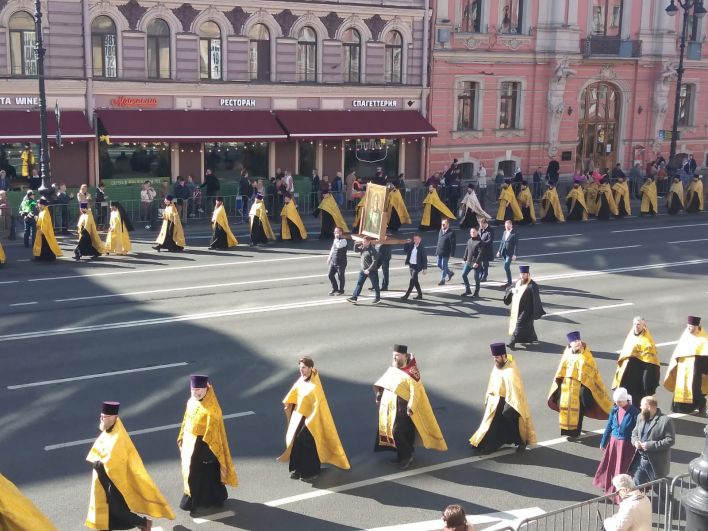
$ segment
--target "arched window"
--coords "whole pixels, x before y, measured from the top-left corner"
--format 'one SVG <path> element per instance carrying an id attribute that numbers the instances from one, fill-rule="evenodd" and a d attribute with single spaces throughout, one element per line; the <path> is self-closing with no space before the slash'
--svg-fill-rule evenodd
<path id="1" fill-rule="evenodd" d="M 401 34 L 397 31 L 391 31 L 386 35 L 385 42 L 385 83 L 398 84 L 402 83 L 403 49 L 403 40 Z"/>
<path id="2" fill-rule="evenodd" d="M 156 18 L 149 23 L 147 30 L 147 50 L 148 78 L 155 79 L 169 79 L 171 75 L 170 50 L 170 29 L 167 23 L 163 19 Z"/>
<path id="3" fill-rule="evenodd" d="M 263 24 L 255 24 L 248 33 L 249 40 L 249 63 L 250 79 L 258 81 L 270 81 L 270 33 L 268 27 Z"/>
<path id="4" fill-rule="evenodd" d="M 306 26 L 301 29 L 298 36 L 297 51 L 297 67 L 298 81 L 315 82 L 317 77 L 317 35 L 313 28 Z"/>
<path id="5" fill-rule="evenodd" d="M 207 21 L 202 23 L 199 29 L 200 43 L 200 79 L 219 80 L 222 78 L 221 32 L 217 23 L 211 21 Z"/>
<path id="6" fill-rule="evenodd" d="M 24 11 L 19 11 L 11 16 L 9 21 L 10 37 L 12 75 L 21 76 L 33 76 L 37 75 L 37 66 L 35 52 L 36 35 L 34 18 L 28 13 Z"/>
<path id="7" fill-rule="evenodd" d="M 92 53 L 93 75 L 97 77 L 103 77 L 112 78 L 117 77 L 117 41 L 116 28 L 115 24 L 111 18 L 107 16 L 102 15 L 95 18 L 91 25 Z"/>
<path id="8" fill-rule="evenodd" d="M 342 35 L 343 57 L 343 81 L 346 83 L 359 83 L 361 80 L 360 71 L 361 73 L 361 36 L 358 30 L 349 27 Z"/>

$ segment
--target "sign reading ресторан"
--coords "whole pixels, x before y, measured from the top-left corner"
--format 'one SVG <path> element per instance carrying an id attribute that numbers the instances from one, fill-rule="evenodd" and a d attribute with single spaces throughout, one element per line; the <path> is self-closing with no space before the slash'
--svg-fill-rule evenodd
<path id="1" fill-rule="evenodd" d="M 238 108 L 249 107 L 255 108 L 257 106 L 257 102 L 255 98 L 219 98 L 219 107 L 236 107 Z"/>
<path id="2" fill-rule="evenodd" d="M 395 99 L 353 99 L 350 105 L 354 108 L 395 108 L 399 107 L 399 100 Z"/>

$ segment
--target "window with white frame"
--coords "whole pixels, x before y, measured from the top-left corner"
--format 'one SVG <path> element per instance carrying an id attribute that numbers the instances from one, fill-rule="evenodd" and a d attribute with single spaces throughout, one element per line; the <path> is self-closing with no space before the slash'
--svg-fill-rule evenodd
<path id="1" fill-rule="evenodd" d="M 461 18 L 460 29 L 462 32 L 473 33 L 479 33 L 481 30 L 482 0 L 462 0 Z"/>
<path id="2" fill-rule="evenodd" d="M 694 104 L 695 90 L 695 85 L 690 83 L 685 83 L 681 85 L 679 104 L 679 121 L 678 119 L 679 126 L 689 126 L 693 125 Z"/>
<path id="3" fill-rule="evenodd" d="M 457 130 L 461 131 L 478 129 L 478 107 L 479 83 L 472 81 L 463 81 L 458 84 L 457 107 Z"/>
<path id="4" fill-rule="evenodd" d="M 206 21 L 200 25 L 199 31 L 200 69 L 200 78 L 207 80 L 222 80 L 222 53 L 221 30 L 217 23 L 213 21 Z"/>
<path id="5" fill-rule="evenodd" d="M 500 32 L 506 34 L 519 34 L 523 33 L 523 22 L 525 2 L 527 0 L 502 0 L 501 5 L 501 19 Z"/>
<path id="6" fill-rule="evenodd" d="M 361 80 L 361 35 L 358 30 L 349 27 L 342 35 L 343 59 L 343 81 L 346 83 L 359 83 Z"/>
<path id="7" fill-rule="evenodd" d="M 148 75 L 149 79 L 169 79 L 171 76 L 170 63 L 170 29 L 167 23 L 163 19 L 156 18 L 149 23 L 147 30 L 147 53 Z"/>
<path id="8" fill-rule="evenodd" d="M 92 52 L 93 75 L 97 77 L 113 78 L 117 77 L 117 36 L 115 24 L 111 18 L 102 14 L 94 19 L 91 26 Z"/>
<path id="9" fill-rule="evenodd" d="M 34 18 L 28 12 L 20 11 L 11 16 L 9 21 L 10 39 L 11 65 L 11 73 L 15 76 L 37 76 L 37 65 L 35 53 L 36 35 Z"/>
<path id="10" fill-rule="evenodd" d="M 403 38 L 399 31 L 390 31 L 385 38 L 385 83 L 392 84 L 401 84 L 403 80 L 402 70 L 403 66 Z"/>
<path id="11" fill-rule="evenodd" d="M 268 28 L 265 24 L 255 24 L 248 33 L 249 39 L 249 63 L 250 79 L 256 81 L 270 81 L 270 32 Z"/>
<path id="12" fill-rule="evenodd" d="M 616 37 L 620 37 L 623 13 L 623 0 L 593 0 L 592 5 L 592 33 L 599 36 Z"/>
<path id="13" fill-rule="evenodd" d="M 305 82 L 315 82 L 317 78 L 317 35 L 315 31 L 312 27 L 306 26 L 299 31 L 297 46 L 297 73 L 298 81 Z"/>
<path id="14" fill-rule="evenodd" d="M 508 81 L 501 83 L 500 98 L 499 125 L 499 129 L 518 129 L 520 124 L 519 121 L 519 115 L 521 91 L 521 83 Z"/>

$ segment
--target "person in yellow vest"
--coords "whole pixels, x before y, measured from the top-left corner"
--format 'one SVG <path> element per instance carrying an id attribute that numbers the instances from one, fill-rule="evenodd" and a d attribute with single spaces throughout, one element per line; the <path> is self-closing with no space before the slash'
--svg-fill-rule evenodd
<path id="1" fill-rule="evenodd" d="M 207 375 L 190 375 L 191 396 L 187 403 L 186 409 L 177 442 L 180 450 L 184 493 L 180 505 L 181 509 L 190 511 L 191 516 L 201 508 L 222 507 L 228 496 L 226 485 L 234 487 L 239 485 L 227 438 L 222 412 L 213 388 Z"/>
<path id="2" fill-rule="evenodd" d="M 606 390 L 594 358 L 590 350 L 582 340 L 578 331 L 567 333 L 568 344 L 565 348 L 548 395 L 548 407 L 559 412 L 559 422 L 561 430 L 561 434 L 567 436 L 569 440 L 575 440 L 580 436 L 584 417 L 588 417 L 599 420 L 607 420 L 612 406 L 612 401 Z"/>
<path id="3" fill-rule="evenodd" d="M 604 177 L 601 181 L 597 192 L 596 199 L 595 216 L 600 220 L 609 220 L 611 215 L 618 217 L 619 213 L 608 177 Z"/>
<path id="4" fill-rule="evenodd" d="M 680 210 L 684 208 L 684 191 L 680 176 L 674 176 L 672 185 L 667 195 L 666 200 L 667 211 L 669 215 L 674 215 L 678 214 Z"/>
<path id="5" fill-rule="evenodd" d="M 491 343 L 490 348 L 494 362 L 485 397 L 485 412 L 478 430 L 473 434 L 469 441 L 474 450 L 481 454 L 488 454 L 496 451 L 503 445 L 507 444 L 516 445 L 518 451 L 522 451 L 526 446 L 537 442 L 535 430 L 528 405 L 522 379 L 515 361 L 512 356 L 508 355 L 504 343 Z"/>
<path id="6" fill-rule="evenodd" d="M 51 214 L 48 207 L 48 201 L 43 198 L 38 201 L 39 214 L 36 225 L 36 235 L 33 247 L 33 255 L 35 260 L 51 262 L 56 260 L 57 257 L 64 256 L 56 241 Z"/>
<path id="7" fill-rule="evenodd" d="M 4 264 L 6 261 L 6 256 L 2 245 L 0 241 L 0 264 Z"/>
<path id="8" fill-rule="evenodd" d="M 263 194 L 257 193 L 249 212 L 250 232 L 250 246 L 256 246 L 259 244 L 265 244 L 275 239 L 268 217 L 268 212 L 265 204 L 263 200 L 264 198 Z"/>
<path id="9" fill-rule="evenodd" d="M 174 202 L 174 196 L 167 194 L 164 200 L 165 207 L 163 213 L 163 220 L 160 232 L 156 240 L 156 245 L 152 247 L 159 252 L 163 249 L 173 252 L 181 252 L 186 245 L 184 233 L 179 212 Z"/>
<path id="10" fill-rule="evenodd" d="M 521 182 L 521 187 L 517 197 L 517 201 L 522 213 L 522 220 L 520 220 L 520 224 L 535 224 L 536 222 L 535 207 L 532 194 L 528 186 L 528 182 L 525 180 Z"/>
<path id="11" fill-rule="evenodd" d="M 307 239 L 308 235 L 305 227 L 298 210 L 297 205 L 289 191 L 284 194 L 284 205 L 281 211 L 281 234 L 279 239 L 282 241 L 292 241 L 299 242 Z"/>
<path id="12" fill-rule="evenodd" d="M 4 531 L 33 531 L 37 530 L 48 531 L 56 531 L 56 527 L 50 521 L 14 484 L 0 473 L 0 528 Z"/>
<path id="13" fill-rule="evenodd" d="M 622 387 L 633 397 L 641 397 L 654 395 L 660 381 L 660 363 L 655 342 L 648 328 L 645 320 L 638 316 L 633 319 L 632 327 L 627 335 L 617 361 L 617 365 L 611 388 L 615 389 Z"/>
<path id="14" fill-rule="evenodd" d="M 566 197 L 566 202 L 567 214 L 566 219 L 570 221 L 580 221 L 578 220 L 586 221 L 588 218 L 588 209 L 586 205 L 584 193 L 579 183 L 574 183 L 573 186 Z"/>
<path id="15" fill-rule="evenodd" d="M 626 182 L 626 178 L 622 173 L 618 178 L 616 183 L 611 187 L 614 194 L 614 199 L 617 209 L 616 217 L 620 218 L 631 215 L 631 206 L 630 197 L 631 199 L 628 183 Z"/>
<path id="16" fill-rule="evenodd" d="M 92 211 L 89 208 L 88 203 L 80 203 L 80 214 L 77 225 L 78 243 L 74 250 L 74 259 L 78 261 L 83 256 L 89 256 L 92 258 L 96 258 L 104 253 L 104 246 L 101 240 L 94 220 Z"/>
<path id="17" fill-rule="evenodd" d="M 498 211 L 496 217 L 497 221 L 502 222 L 506 221 L 508 219 L 515 221 L 521 221 L 523 218 L 523 214 L 520 208 L 511 183 L 507 180 L 502 186 L 500 191 Z"/>
<path id="18" fill-rule="evenodd" d="M 694 176 L 687 189 L 685 208 L 686 213 L 696 213 L 703 210 L 704 204 L 704 191 L 702 177 L 700 176 Z"/>
<path id="19" fill-rule="evenodd" d="M 215 207 L 211 218 L 212 228 L 212 238 L 208 247 L 210 250 L 219 249 L 224 250 L 239 244 L 229 225 L 228 219 L 224 205 L 224 201 L 222 196 L 215 196 Z"/>
<path id="20" fill-rule="evenodd" d="M 435 185 L 431 184 L 427 195 L 423 202 L 423 212 L 421 221 L 418 229 L 422 231 L 429 230 L 440 230 L 442 219 L 455 220 L 455 216 L 440 198 Z"/>
<path id="21" fill-rule="evenodd" d="M 597 202 L 599 190 L 599 182 L 601 179 L 599 176 L 597 181 L 593 178 L 589 179 L 586 183 L 583 191 L 585 202 L 587 208 L 588 214 L 595 215 L 597 208 Z"/>
<path id="22" fill-rule="evenodd" d="M 149 475 L 127 431 L 118 415 L 120 403 L 107 401 L 102 404 L 99 426 L 101 433 L 94 443 L 86 459 L 93 466 L 92 481 L 88 513 L 84 526 L 98 530 L 131 529 L 135 527 L 141 530 L 151 530 L 152 520 L 137 513 L 156 518 L 175 519 L 175 514 Z"/>
<path id="23" fill-rule="evenodd" d="M 132 246 L 129 234 L 134 228 L 123 206 L 117 200 L 110 203 L 111 212 L 109 220 L 109 226 L 106 237 L 105 248 L 106 254 L 127 255 L 131 250 Z"/>
<path id="24" fill-rule="evenodd" d="M 702 415 L 706 415 L 706 394 L 708 394 L 708 334 L 700 324 L 702 318 L 695 316 L 688 316 L 687 325 L 675 348 L 663 383 L 664 387 L 673 393 L 672 411 L 682 413 L 691 413 L 696 410 Z"/>
<path id="25" fill-rule="evenodd" d="M 311 357 L 303 356 L 298 363 L 300 376 L 283 400 L 285 414 L 288 422 L 285 440 L 286 450 L 277 460 L 282 461 L 289 461 L 290 479 L 300 479 L 307 482 L 312 481 L 318 477 L 322 463 L 328 463 L 346 470 L 350 469 L 350 465 L 342 445 L 334 423 L 319 375 Z"/>
<path id="26" fill-rule="evenodd" d="M 322 191 L 322 199 L 319 205 L 313 214 L 316 217 L 321 216 L 321 227 L 319 239 L 329 239 L 334 237 L 334 229 L 339 226 L 344 233 L 348 233 L 349 229 L 334 198 L 329 191 Z"/>
<path id="27" fill-rule="evenodd" d="M 507 288 L 503 299 L 504 305 L 511 305 L 508 333 L 511 337 L 508 344 L 509 348 L 514 349 L 517 343 L 532 343 L 538 341 L 534 326 L 534 321 L 539 319 L 546 313 L 541 302 L 538 285 L 530 278 L 530 265 L 519 265 L 519 281 Z"/>
<path id="28" fill-rule="evenodd" d="M 412 220 L 406 206 L 402 193 L 397 187 L 392 184 L 389 184 L 386 202 L 386 208 L 388 224 L 388 228 L 387 230 L 394 233 L 398 231 L 402 224 L 412 224 Z"/>
<path id="29" fill-rule="evenodd" d="M 421 381 L 416 359 L 406 345 L 394 345 L 391 365 L 383 375 L 374 384 L 375 399 L 379 409 L 378 420 L 378 431 L 375 451 L 396 451 L 397 457 L 391 462 L 406 470 L 413 461 L 414 444 L 419 440 L 425 448 L 441 451 L 447 451 L 447 446 L 439 427 L 424 387 Z"/>
<path id="30" fill-rule="evenodd" d="M 653 176 L 648 176 L 639 191 L 641 199 L 640 212 L 640 216 L 644 216 L 646 214 L 653 216 L 657 213 L 657 191 Z"/>
<path id="31" fill-rule="evenodd" d="M 565 222 L 565 217 L 563 212 L 555 185 L 550 183 L 541 200 L 540 211 L 540 217 L 543 222 Z"/>

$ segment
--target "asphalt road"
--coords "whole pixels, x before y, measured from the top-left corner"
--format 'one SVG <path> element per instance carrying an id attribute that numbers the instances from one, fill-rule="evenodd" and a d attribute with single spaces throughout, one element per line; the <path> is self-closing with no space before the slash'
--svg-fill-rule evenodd
<path id="1" fill-rule="evenodd" d="M 81 530 L 88 503 L 90 468 L 84 459 L 96 434 L 101 400 L 120 400 L 122 420 L 129 430 L 147 430 L 132 437 L 149 471 L 178 514 L 176 522 L 156 521 L 162 529 L 334 530 L 367 529 L 436 520 L 447 503 L 461 502 L 470 514 L 551 510 L 598 495 L 591 482 L 599 457 L 599 435 L 590 435 L 579 443 L 560 441 L 557 414 L 546 407 L 546 396 L 568 331 L 579 329 L 596 357 L 606 385 L 610 385 L 617 353 L 635 315 L 646 317 L 665 365 L 690 313 L 708 318 L 708 215 L 698 215 L 522 227 L 519 262 L 531 263 L 548 315 L 536 324 L 541 344 L 516 352 L 541 445 L 522 453 L 504 452 L 483 458 L 471 457 L 467 440 L 479 424 L 491 364 L 488 343 L 507 339 L 508 309 L 501 303 L 503 269 L 496 263 L 478 301 L 462 301 L 459 260 L 454 260 L 456 275 L 445 287 L 437 287 L 438 271 L 432 267 L 423 279 L 424 301 L 400 302 L 401 291 L 390 291 L 380 306 L 371 306 L 367 291 L 357 307 L 329 294 L 325 258 L 330 242 L 309 241 L 299 246 L 271 245 L 254 249 L 242 246 L 227 252 L 208 252 L 203 225 L 188 228 L 188 249 L 179 255 L 151 251 L 147 234 L 134 235 L 136 255 L 76 263 L 69 258 L 72 241 L 64 242 L 65 258 L 52 265 L 32 263 L 22 245 L 5 245 L 9 261 L 0 271 L 0 471 L 17 484 L 62 530 Z M 195 520 L 177 508 L 182 488 L 175 440 L 188 394 L 188 374 L 209 373 L 224 413 L 240 486 L 232 490 L 224 511 Z M 449 447 L 446 454 L 418 449 L 413 467 L 402 474 L 387 463 L 389 455 L 372 453 L 377 416 L 371 385 L 387 368 L 393 343 L 405 343 L 416 354 L 424 382 Z M 288 479 L 287 466 L 274 460 L 282 452 L 285 426 L 280 401 L 296 377 L 296 360 L 305 354 L 315 357 L 337 426 L 352 465 L 350 472 L 326 468 L 313 485 Z M 678 435 L 671 472 L 679 475 L 703 448 L 705 418 L 685 416 L 675 420 Z M 407 284 L 407 271 L 397 245 L 391 268 L 391 289 L 402 290 Z M 350 293 L 358 270 L 358 259 L 352 253 L 347 278 Z M 661 406 L 668 412 L 671 397 L 663 390 L 658 393 Z M 586 430 L 601 429 L 603 422 L 587 420 Z M 467 236 L 458 230 L 458 258 Z M 425 244 L 435 245 L 432 233 Z"/>

